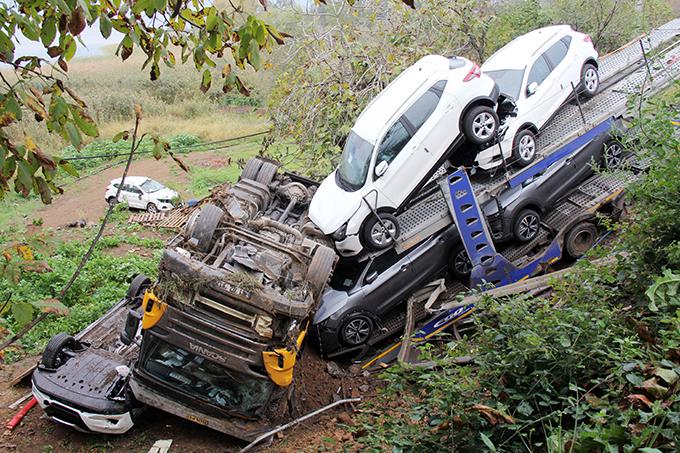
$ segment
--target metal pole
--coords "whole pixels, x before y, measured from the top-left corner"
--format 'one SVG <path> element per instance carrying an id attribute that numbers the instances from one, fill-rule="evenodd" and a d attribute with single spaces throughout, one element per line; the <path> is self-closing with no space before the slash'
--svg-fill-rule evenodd
<path id="1" fill-rule="evenodd" d="M 584 126 L 586 126 L 586 120 L 583 112 L 582 107 L 577 91 L 573 82 L 570 82 L 574 96 L 575 99 L 582 119 Z"/>
<path id="2" fill-rule="evenodd" d="M 639 43 L 648 75 L 650 78 L 650 80 L 653 80 L 652 74 L 650 69 L 649 62 L 642 40 L 640 38 Z"/>

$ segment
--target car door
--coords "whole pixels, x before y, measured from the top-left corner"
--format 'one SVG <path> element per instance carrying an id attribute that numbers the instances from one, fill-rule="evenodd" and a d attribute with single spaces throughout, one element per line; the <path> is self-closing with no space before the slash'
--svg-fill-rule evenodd
<path id="1" fill-rule="evenodd" d="M 129 194 L 128 203 L 130 207 L 139 208 L 144 208 L 147 206 L 142 199 L 143 195 L 143 191 L 138 187 L 134 185 L 128 185 Z"/>
<path id="2" fill-rule="evenodd" d="M 446 80 L 440 80 L 434 84 L 419 97 L 409 109 L 405 112 L 404 116 L 411 128 L 412 135 L 420 144 L 413 161 L 418 165 L 419 172 L 425 175 L 439 162 L 449 147 L 460 132 L 458 127 L 460 111 L 460 106 L 455 101 L 455 97 L 444 93 L 447 84 Z"/>
<path id="3" fill-rule="evenodd" d="M 549 84 L 553 85 L 556 90 L 554 102 L 552 102 L 552 113 L 565 102 L 572 92 L 572 78 L 569 73 L 573 72 L 573 67 L 572 63 L 574 59 L 573 55 L 569 55 L 569 48 L 571 41 L 571 36 L 565 36 L 552 45 L 546 50 L 545 55 L 551 66 L 552 70 L 547 81 Z M 578 88 L 575 83 L 574 87 Z"/>
<path id="4" fill-rule="evenodd" d="M 366 301 L 371 301 L 367 309 L 379 315 L 389 312 L 394 306 L 407 298 L 413 289 L 411 283 L 413 276 L 410 266 L 411 262 L 408 255 L 399 255 L 392 249 L 372 259 L 365 274 L 362 290 Z"/>
<path id="5" fill-rule="evenodd" d="M 533 123 L 540 129 L 549 118 L 552 113 L 557 98 L 561 93 L 561 88 L 552 83 L 549 77 L 552 69 L 550 63 L 543 52 L 533 63 L 527 75 L 527 79 L 523 88 L 522 97 L 521 101 L 517 103 L 518 109 L 518 124 L 529 123 Z M 536 91 L 531 95 L 528 90 L 533 82 L 537 84 Z"/>

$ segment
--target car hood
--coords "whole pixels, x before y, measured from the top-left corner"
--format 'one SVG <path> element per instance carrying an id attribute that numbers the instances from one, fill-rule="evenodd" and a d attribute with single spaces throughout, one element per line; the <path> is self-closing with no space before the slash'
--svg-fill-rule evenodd
<path id="1" fill-rule="evenodd" d="M 363 190 L 359 190 L 354 192 L 348 192 L 339 187 L 336 182 L 335 177 L 336 171 L 326 177 L 317 190 L 312 199 L 309 210 L 309 219 L 325 234 L 331 234 L 336 231 L 351 218 L 361 205 L 362 201 Z"/>
<path id="2" fill-rule="evenodd" d="M 177 192 L 173 190 L 168 188 L 165 188 L 155 192 L 152 192 L 150 195 L 156 199 L 171 199 L 178 196 Z"/>
<path id="3" fill-rule="evenodd" d="M 348 299 L 348 294 L 343 291 L 339 291 L 329 287 L 325 291 L 322 296 L 320 305 L 314 317 L 313 324 L 314 325 L 320 324 L 346 306 Z"/>

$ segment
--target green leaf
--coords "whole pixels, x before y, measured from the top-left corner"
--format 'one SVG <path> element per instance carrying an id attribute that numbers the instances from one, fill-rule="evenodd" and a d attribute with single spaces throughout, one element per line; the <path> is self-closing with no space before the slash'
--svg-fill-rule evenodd
<path id="1" fill-rule="evenodd" d="M 100 20 L 100 30 L 101 34 L 104 38 L 108 38 L 111 34 L 112 30 L 112 24 L 108 17 L 107 18 L 106 14 L 102 13 L 99 20 Z"/>
<path id="2" fill-rule="evenodd" d="M 31 304 L 24 302 L 17 302 L 12 305 L 12 313 L 18 325 L 22 326 L 30 322 L 33 318 L 33 308 Z"/>
<path id="3" fill-rule="evenodd" d="M 202 76 L 202 82 L 201 80 L 200 90 L 204 93 L 206 93 L 209 89 L 211 85 L 212 77 L 212 75 L 209 69 L 205 69 Z"/>
<path id="4" fill-rule="evenodd" d="M 42 42 L 45 47 L 48 47 L 53 41 L 56 35 L 56 21 L 53 16 L 49 16 L 44 19 L 42 26 L 41 33 L 40 37 Z"/>
<path id="5" fill-rule="evenodd" d="M 91 137 L 96 137 L 99 135 L 98 130 L 96 124 L 92 118 L 87 115 L 83 109 L 75 105 L 69 105 L 73 118 L 75 123 L 82 132 L 87 135 Z"/>
<path id="6" fill-rule="evenodd" d="M 45 204 L 51 204 L 52 200 L 52 192 L 44 178 L 40 176 L 36 176 L 34 179 L 35 186 L 39 195 L 40 193 L 41 201 Z"/>
<path id="7" fill-rule="evenodd" d="M 259 53 L 259 47 L 257 41 L 251 39 L 249 46 L 248 55 L 248 59 L 251 65 L 257 70 L 261 69 L 261 65 Z"/>
<path id="8" fill-rule="evenodd" d="M 71 36 L 67 36 L 67 39 L 65 39 L 65 47 L 63 57 L 66 61 L 70 61 L 72 59 L 76 52 L 77 46 L 76 41 Z"/>
<path id="9" fill-rule="evenodd" d="M 37 308 L 44 313 L 53 313 L 64 316 L 69 314 L 69 309 L 57 299 L 51 298 L 40 301 L 32 302 L 32 305 Z"/>
<path id="10" fill-rule="evenodd" d="M 498 451 L 497 450 L 495 446 L 488 436 L 487 436 L 482 432 L 480 432 L 480 436 L 482 441 L 487 447 L 490 451 L 494 452 Z"/>
<path id="11" fill-rule="evenodd" d="M 629 373 L 625 376 L 628 381 L 629 382 L 635 386 L 640 386 L 643 382 L 643 378 L 636 374 L 632 373 Z"/>
<path id="12" fill-rule="evenodd" d="M 520 403 L 517 407 L 517 411 L 521 414 L 526 417 L 530 416 L 533 412 L 534 410 L 530 404 L 525 400 L 524 400 L 520 402 Z"/>
<path id="13" fill-rule="evenodd" d="M 129 131 L 125 130 L 127 131 L 122 131 L 118 133 L 113 137 L 112 141 L 115 143 L 121 140 L 121 139 L 126 141 L 129 137 Z"/>
<path id="14" fill-rule="evenodd" d="M 64 125 L 71 143 L 74 147 L 79 148 L 82 142 L 82 137 L 80 132 L 72 122 L 68 122 Z"/>
<path id="15" fill-rule="evenodd" d="M 75 167 L 68 161 L 61 159 L 58 163 L 61 168 L 65 171 L 72 176 L 76 177 L 80 177 Z"/>

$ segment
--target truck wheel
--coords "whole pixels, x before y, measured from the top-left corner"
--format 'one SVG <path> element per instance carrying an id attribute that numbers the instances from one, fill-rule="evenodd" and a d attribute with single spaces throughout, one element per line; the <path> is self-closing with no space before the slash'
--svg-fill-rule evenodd
<path id="1" fill-rule="evenodd" d="M 313 297 L 315 302 L 318 302 L 331 276 L 337 256 L 333 249 L 320 245 L 316 250 L 309 265 L 305 279 L 309 282 Z"/>
<path id="2" fill-rule="evenodd" d="M 374 214 L 370 214 L 364 224 L 362 232 L 365 243 L 370 249 L 377 250 L 382 250 L 392 245 L 395 239 L 399 237 L 400 230 L 398 220 L 394 215 L 384 212 L 378 213 L 381 221 L 380 223 Z"/>
<path id="3" fill-rule="evenodd" d="M 524 209 L 518 214 L 513 223 L 513 232 L 516 239 L 520 242 L 528 242 L 534 239 L 537 235 L 540 229 L 540 216 L 534 209 Z"/>
<path id="4" fill-rule="evenodd" d="M 151 284 L 151 280 L 147 276 L 143 274 L 138 274 L 132 280 L 126 294 L 126 298 L 130 301 L 132 301 L 143 296 L 144 292 L 149 288 Z"/>
<path id="5" fill-rule="evenodd" d="M 595 241 L 597 236 L 597 229 L 595 225 L 590 222 L 581 222 L 572 228 L 567 234 L 565 240 L 565 249 L 567 253 L 571 258 L 576 259 L 582 256 L 591 248 Z"/>
<path id="6" fill-rule="evenodd" d="M 350 315 L 350 316 L 342 325 L 340 332 L 340 337 L 344 343 L 350 346 L 357 346 L 366 343 L 371 338 L 373 331 L 373 322 L 368 316 L 361 314 Z"/>
<path id="7" fill-rule="evenodd" d="M 483 105 L 479 105 L 472 108 L 465 114 L 462 125 L 464 134 L 468 140 L 475 145 L 481 145 L 492 141 L 495 137 L 499 122 L 498 116 L 493 108 Z"/>
<path id="8" fill-rule="evenodd" d="M 469 258 L 466 250 L 463 244 L 460 244 L 452 250 L 449 262 L 449 271 L 454 278 L 463 281 L 469 280 L 472 269 L 472 264 Z"/>
<path id="9" fill-rule="evenodd" d="M 533 132 L 528 129 L 523 129 L 517 133 L 514 139 L 512 152 L 513 158 L 516 164 L 521 167 L 525 167 L 534 161 L 536 154 L 537 147 L 536 142 L 536 138 Z"/>
<path id="10" fill-rule="evenodd" d="M 587 63 L 583 65 L 581 72 L 580 88 L 579 93 L 581 95 L 585 98 L 591 98 L 595 96 L 599 88 L 599 75 L 598 70 L 592 63 Z"/>
<path id="11" fill-rule="evenodd" d="M 65 352 L 66 349 L 74 349 L 77 345 L 77 341 L 71 336 L 66 333 L 60 333 L 51 338 L 51 339 L 46 346 L 42 356 L 41 363 L 46 367 L 52 369 L 56 369 L 65 363 L 70 357 Z"/>
<path id="12" fill-rule="evenodd" d="M 195 248 L 203 252 L 208 252 L 211 244 L 214 233 L 224 213 L 222 209 L 212 204 L 206 204 L 201 209 L 195 219 L 193 219 L 192 226 L 190 233 L 191 239 L 195 239 L 197 242 Z"/>
<path id="13" fill-rule="evenodd" d="M 263 162 L 255 180 L 265 185 L 269 185 L 273 180 L 275 176 L 278 169 L 278 166 L 272 163 L 268 162 Z"/>
<path id="14" fill-rule="evenodd" d="M 602 160 L 601 164 L 604 169 L 609 170 L 614 170 L 618 169 L 621 165 L 623 161 L 624 147 L 618 140 L 614 139 L 609 139 L 604 145 L 602 156 Z"/>
<path id="15" fill-rule="evenodd" d="M 255 180 L 262 165 L 263 161 L 258 158 L 250 158 L 246 163 L 241 174 L 241 179 L 248 179 Z"/>

